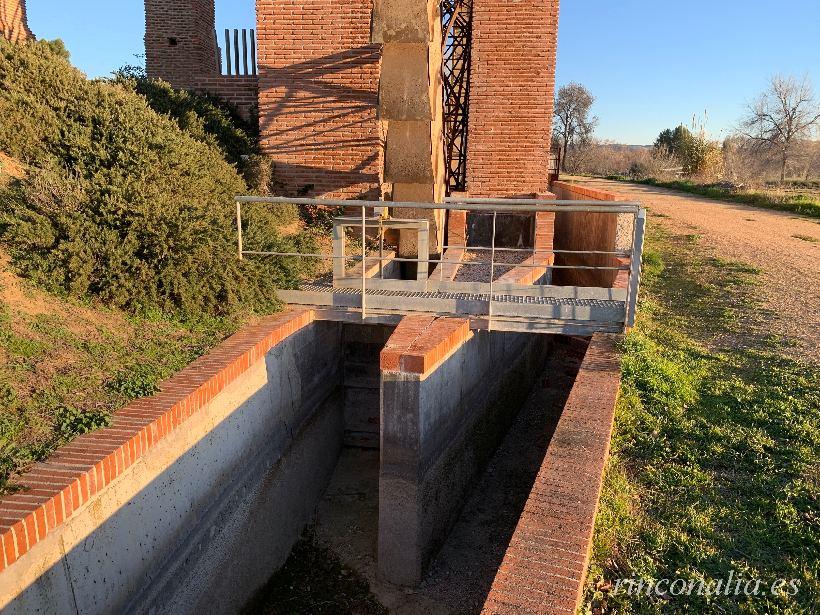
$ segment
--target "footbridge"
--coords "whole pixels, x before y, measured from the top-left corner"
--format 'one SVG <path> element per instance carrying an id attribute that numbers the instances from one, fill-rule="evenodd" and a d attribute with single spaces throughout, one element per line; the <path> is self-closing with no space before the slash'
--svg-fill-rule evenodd
<path id="1" fill-rule="evenodd" d="M 622 332 L 634 324 L 644 235 L 645 211 L 635 202 L 603 203 L 599 201 L 516 199 L 447 199 L 446 203 L 396 202 L 243 196 L 236 199 L 239 258 L 298 258 L 318 261 L 321 275 L 294 288 L 279 289 L 279 297 L 288 304 L 313 307 L 323 319 L 378 324 L 396 324 L 402 316 L 420 313 L 469 318 L 472 329 L 579 335 Z M 340 214 L 332 218 L 332 251 L 308 253 L 255 250 L 243 243 L 244 207 L 292 205 L 335 210 Z M 557 242 L 532 231 L 532 220 L 537 225 L 548 215 L 549 227 L 563 230 Z M 470 211 L 470 241 L 465 232 L 454 229 L 454 220 Z M 445 234 L 435 218 L 446 211 L 449 227 Z M 608 235 L 598 232 L 602 227 L 612 230 Z"/>

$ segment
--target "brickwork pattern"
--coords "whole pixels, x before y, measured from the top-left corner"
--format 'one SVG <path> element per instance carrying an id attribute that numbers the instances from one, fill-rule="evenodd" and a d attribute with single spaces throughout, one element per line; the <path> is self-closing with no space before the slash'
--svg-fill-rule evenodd
<path id="1" fill-rule="evenodd" d="M 620 381 L 620 357 L 616 349 L 617 335 L 594 334 L 531 491 L 488 595 L 482 613 L 489 614 L 535 613 L 549 615 L 574 614 L 580 605 L 591 550 L 593 530 L 609 448 Z"/>
<path id="2" fill-rule="evenodd" d="M 370 43 L 372 2 L 368 0 L 266 0 L 257 4 L 257 35 L 261 148 L 275 160 L 275 177 L 284 184 L 286 193 L 308 196 L 379 198 L 381 193 L 382 137 L 377 116 L 380 52 L 379 45 Z"/>
<path id="3" fill-rule="evenodd" d="M 161 78 L 177 88 L 192 89 L 199 79 L 218 76 L 220 72 L 215 31 L 215 9 L 214 0 L 193 0 L 170 2 L 166 0 L 145 0 L 145 14 L 146 26 L 145 33 L 146 71 L 149 76 Z"/>
<path id="4" fill-rule="evenodd" d="M 397 371 L 423 375 L 429 372 L 452 351 L 472 336 L 468 319 L 437 317 L 433 315 L 414 315 L 404 317 L 394 331 L 380 354 L 380 370 L 385 371 Z"/>
<path id="5" fill-rule="evenodd" d="M 474 2 L 468 155 L 467 160 L 467 189 L 471 197 L 534 195 L 548 192 L 549 158 L 554 97 L 559 0 L 483 0 Z"/>
<path id="6" fill-rule="evenodd" d="M 13 42 L 20 42 L 35 38 L 28 26 L 26 6 L 26 0 L 0 0 L 0 35 Z"/>
<path id="7" fill-rule="evenodd" d="M 262 319 L 258 324 L 245 328 L 160 385 L 160 392 L 153 396 L 136 400 L 114 413 L 111 426 L 80 436 L 70 443 L 60 448 L 44 462 L 37 463 L 15 483 L 22 487 L 21 492 L 0 498 L 0 574 L 61 524 L 137 461 L 140 457 L 175 430 L 183 427 L 185 420 L 193 414 L 202 411 L 211 400 L 277 344 L 314 320 L 313 310 L 297 310 Z"/>
<path id="8" fill-rule="evenodd" d="M 221 75 L 210 77 L 203 77 L 194 81 L 191 89 L 211 94 L 236 107 L 241 117 L 247 121 L 253 120 L 257 112 L 258 90 L 258 77 L 251 75 L 234 76 Z"/>

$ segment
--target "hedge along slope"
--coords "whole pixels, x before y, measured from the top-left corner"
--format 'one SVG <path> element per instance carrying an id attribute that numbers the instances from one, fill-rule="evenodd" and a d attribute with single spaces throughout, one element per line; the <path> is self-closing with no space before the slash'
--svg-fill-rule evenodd
<path id="1" fill-rule="evenodd" d="M 0 195 L 0 237 L 8 246 L 17 269 L 48 289 L 80 297 L 93 296 L 110 305 L 136 311 L 153 309 L 189 315 L 228 314 L 247 309 L 268 310 L 275 305 L 274 287 L 288 285 L 299 273 L 290 263 L 238 261 L 236 254 L 233 196 L 246 190 L 243 180 L 215 146 L 200 142 L 180 129 L 175 121 L 150 109 L 145 99 L 129 88 L 106 81 L 90 81 L 42 42 L 16 46 L 0 39 L 0 149 L 30 166 L 28 177 Z M 258 249 L 293 248 L 275 234 L 276 218 L 259 215 L 255 223 Z"/>

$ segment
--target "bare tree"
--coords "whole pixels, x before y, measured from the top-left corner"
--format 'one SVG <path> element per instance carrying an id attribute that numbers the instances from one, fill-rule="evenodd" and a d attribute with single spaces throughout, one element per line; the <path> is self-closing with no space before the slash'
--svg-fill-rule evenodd
<path id="1" fill-rule="evenodd" d="M 589 117 L 590 109 L 595 99 L 583 85 L 573 82 L 559 88 L 555 101 L 554 114 L 556 121 L 553 132 L 553 139 L 559 143 L 561 149 L 562 171 L 566 171 L 567 152 L 570 145 L 576 145 L 584 142 L 589 139 L 597 123 L 597 117 Z"/>
<path id="2" fill-rule="evenodd" d="M 769 88 L 764 92 L 748 107 L 746 115 L 741 121 L 741 132 L 760 147 L 777 151 L 780 158 L 780 176 L 781 182 L 785 181 L 787 165 L 796 143 L 804 139 L 810 139 L 820 124 L 820 105 L 816 99 L 809 79 L 805 76 L 799 83 L 794 77 L 777 75 L 772 78 Z"/>

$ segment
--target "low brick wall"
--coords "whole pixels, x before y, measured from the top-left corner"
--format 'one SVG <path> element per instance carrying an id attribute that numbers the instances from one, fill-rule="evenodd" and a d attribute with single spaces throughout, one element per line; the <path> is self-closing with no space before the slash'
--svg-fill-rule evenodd
<path id="1" fill-rule="evenodd" d="M 483 331 L 471 332 L 468 320 L 430 316 L 410 316 L 403 319 L 381 353 L 382 411 L 378 562 L 381 578 L 394 583 L 416 586 L 421 580 L 425 569 L 457 518 L 473 480 L 492 455 L 530 389 L 549 342 L 549 336 Z"/>
<path id="2" fill-rule="evenodd" d="M 258 112 L 258 90 L 259 86 L 258 77 L 253 75 L 215 75 L 210 77 L 201 77 L 197 79 L 191 89 L 208 93 L 234 106 L 245 121 L 252 121 Z"/>
<path id="3" fill-rule="evenodd" d="M 574 614 L 581 604 L 583 588 L 591 551 L 593 531 L 609 448 L 620 381 L 620 357 L 616 349 L 617 336 L 595 333 L 589 346 L 520 518 L 493 583 L 482 612 L 487 615 L 528 613 L 551 614 Z"/>
<path id="4" fill-rule="evenodd" d="M 557 213 L 555 223 L 555 250 L 578 250 L 611 251 L 625 247 L 623 240 L 619 241 L 619 236 L 627 232 L 623 228 L 619 234 L 619 226 L 624 226 L 626 216 L 600 213 Z M 612 287 L 618 272 L 605 270 L 588 270 L 556 269 L 553 278 L 555 284 L 560 285 L 588 287 Z M 617 194 L 557 180 L 550 187 L 559 200 L 587 200 L 613 202 L 628 200 Z M 612 255 L 572 255 L 559 253 L 556 257 L 555 265 L 614 266 L 618 263 Z M 631 235 L 621 239 L 627 239 L 626 247 L 631 246 Z"/>
<path id="5" fill-rule="evenodd" d="M 232 612 L 282 564 L 309 518 L 335 466 L 343 438 L 342 396 L 339 392 L 342 334 L 340 323 L 314 321 L 312 310 L 301 310 L 267 318 L 237 334 L 162 384 L 160 394 L 134 401 L 114 414 L 112 426 L 81 436 L 56 451 L 47 461 L 36 464 L 20 478 L 21 492 L 0 499 L 0 609 L 4 613 L 57 612 Z"/>

